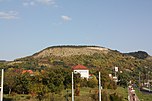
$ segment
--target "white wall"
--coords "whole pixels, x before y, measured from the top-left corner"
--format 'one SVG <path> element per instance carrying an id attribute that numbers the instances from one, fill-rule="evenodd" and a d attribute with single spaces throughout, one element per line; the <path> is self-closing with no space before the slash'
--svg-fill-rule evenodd
<path id="1" fill-rule="evenodd" d="M 74 70 L 74 73 L 80 73 L 82 78 L 87 78 L 88 80 L 89 76 L 89 70 Z"/>

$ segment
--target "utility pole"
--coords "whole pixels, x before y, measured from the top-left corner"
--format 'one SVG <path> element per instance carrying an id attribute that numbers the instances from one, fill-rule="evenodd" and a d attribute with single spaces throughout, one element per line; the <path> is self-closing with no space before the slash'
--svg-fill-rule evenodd
<path id="1" fill-rule="evenodd" d="M 100 71 L 99 74 L 99 101 L 101 101 L 101 82 Z"/>
<path id="2" fill-rule="evenodd" d="M 73 71 L 72 73 L 72 101 L 74 101 L 74 88 L 73 75 Z"/>
<path id="3" fill-rule="evenodd" d="M 4 73 L 4 69 L 2 69 L 1 80 L 1 88 L 0 86 L 1 90 L 1 94 L 0 101 L 3 101 L 3 85 Z"/>

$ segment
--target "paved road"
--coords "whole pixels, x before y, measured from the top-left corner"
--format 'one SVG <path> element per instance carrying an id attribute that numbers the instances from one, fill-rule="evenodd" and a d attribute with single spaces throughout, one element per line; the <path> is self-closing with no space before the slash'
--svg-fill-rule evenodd
<path id="1" fill-rule="evenodd" d="M 132 86 L 129 86 L 128 89 L 128 100 L 131 101 L 140 101 L 138 97 L 135 92 L 135 91 Z"/>

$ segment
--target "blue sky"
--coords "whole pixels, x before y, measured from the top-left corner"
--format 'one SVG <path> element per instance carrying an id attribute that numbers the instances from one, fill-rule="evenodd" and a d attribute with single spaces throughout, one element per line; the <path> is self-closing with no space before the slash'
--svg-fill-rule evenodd
<path id="1" fill-rule="evenodd" d="M 0 0 L 0 59 L 11 60 L 22 57 L 31 55 L 43 49 L 51 46 L 60 45 L 96 45 L 105 47 L 122 52 L 129 52 L 136 51 L 140 50 L 145 51 L 152 55 L 152 49 L 151 45 L 152 41 L 152 0 Z"/>

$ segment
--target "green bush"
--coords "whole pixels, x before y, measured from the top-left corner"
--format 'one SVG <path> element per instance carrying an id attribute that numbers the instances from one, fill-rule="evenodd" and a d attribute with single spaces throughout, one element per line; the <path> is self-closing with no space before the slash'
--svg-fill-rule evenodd
<path id="1" fill-rule="evenodd" d="M 113 101 L 122 101 L 123 99 L 124 98 L 120 95 L 116 93 L 114 93 L 110 95 L 110 100 Z"/>

